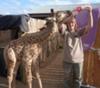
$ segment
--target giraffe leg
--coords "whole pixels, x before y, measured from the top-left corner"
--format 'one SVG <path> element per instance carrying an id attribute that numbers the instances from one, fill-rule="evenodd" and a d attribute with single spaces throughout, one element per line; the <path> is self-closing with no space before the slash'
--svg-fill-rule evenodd
<path id="1" fill-rule="evenodd" d="M 12 88 L 16 88 L 16 77 L 18 69 L 20 62 L 17 62 L 15 67 L 13 75 Z"/>
<path id="2" fill-rule="evenodd" d="M 35 62 L 34 64 L 33 62 L 34 65 L 36 77 L 38 81 L 39 87 L 39 88 L 43 88 L 42 83 L 39 72 L 39 64 Z"/>
<path id="3" fill-rule="evenodd" d="M 42 85 L 42 83 L 39 72 L 36 72 L 36 76 L 39 84 L 39 88 L 43 88 Z"/>
<path id="4" fill-rule="evenodd" d="M 14 68 L 14 64 L 8 64 L 9 68 L 8 67 L 8 72 L 7 76 L 8 80 L 8 88 L 12 88 L 13 75 Z"/>
<path id="5" fill-rule="evenodd" d="M 28 86 L 28 88 L 32 88 L 32 73 L 31 69 L 32 61 L 28 62 L 27 60 L 24 64 L 25 70 L 26 79 Z"/>
<path id="6" fill-rule="evenodd" d="M 7 59 L 7 63 L 8 73 L 7 71 L 8 75 L 7 73 L 8 83 L 8 88 L 12 88 L 12 84 L 13 78 L 14 70 L 16 63 L 16 58 L 14 52 L 12 48 L 9 48 L 7 54 L 8 57 L 5 59 Z"/>

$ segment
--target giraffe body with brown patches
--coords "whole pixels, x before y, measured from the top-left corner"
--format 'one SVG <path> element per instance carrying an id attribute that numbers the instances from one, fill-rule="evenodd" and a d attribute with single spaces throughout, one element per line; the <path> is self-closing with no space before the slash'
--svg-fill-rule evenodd
<path id="1" fill-rule="evenodd" d="M 8 88 L 16 88 L 15 83 L 15 79 L 16 75 L 19 65 L 19 64 L 23 64 L 24 68 L 25 68 L 25 72 L 27 84 L 27 88 L 32 88 L 32 73 L 31 68 L 32 70 L 31 66 L 32 67 L 31 65 L 33 65 L 35 70 L 35 72 L 39 85 L 40 88 L 42 88 L 42 84 L 39 73 L 39 67 L 37 63 L 38 63 L 38 57 L 42 51 L 42 45 L 41 47 L 42 42 L 48 38 L 52 32 L 54 24 L 54 21 L 53 20 L 49 20 L 46 24 L 42 29 L 41 31 L 34 33 L 27 34 L 24 36 L 22 36 L 22 37 L 12 41 L 5 47 L 4 52 L 4 56 L 7 67 L 8 73 L 7 77 L 8 79 Z"/>

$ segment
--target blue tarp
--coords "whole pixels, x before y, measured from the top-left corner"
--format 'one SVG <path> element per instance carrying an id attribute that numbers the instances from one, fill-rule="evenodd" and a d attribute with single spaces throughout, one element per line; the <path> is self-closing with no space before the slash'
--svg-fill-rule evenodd
<path id="1" fill-rule="evenodd" d="M 28 21 L 29 17 L 30 16 L 24 15 L 3 15 L 5 16 L 0 16 L 0 30 L 5 30 L 12 29 L 19 28 L 22 23 L 22 19 L 26 19 L 27 20 L 26 23 Z"/>

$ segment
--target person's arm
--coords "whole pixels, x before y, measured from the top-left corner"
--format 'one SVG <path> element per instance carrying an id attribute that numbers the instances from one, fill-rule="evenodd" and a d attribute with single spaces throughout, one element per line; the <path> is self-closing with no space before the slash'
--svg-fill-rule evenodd
<path id="1" fill-rule="evenodd" d="M 87 34 L 89 31 L 93 26 L 93 20 L 92 7 L 91 6 L 83 8 L 89 12 L 88 17 L 88 22 L 86 26 L 81 30 L 80 30 L 78 34 L 80 35 L 78 36 L 81 36 Z"/>

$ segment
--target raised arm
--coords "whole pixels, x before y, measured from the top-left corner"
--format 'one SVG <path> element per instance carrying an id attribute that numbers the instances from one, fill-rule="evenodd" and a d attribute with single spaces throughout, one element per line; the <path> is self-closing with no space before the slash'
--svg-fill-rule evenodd
<path id="1" fill-rule="evenodd" d="M 86 28 L 86 30 L 88 30 L 92 28 L 93 26 L 93 20 L 92 7 L 90 6 L 83 8 L 85 9 L 89 12 L 88 17 L 88 22 Z"/>
<path id="2" fill-rule="evenodd" d="M 93 20 L 92 7 L 90 6 L 86 6 L 88 7 L 82 7 L 82 9 L 87 10 L 89 12 L 88 15 L 88 20 L 87 25 L 82 29 L 84 30 L 80 30 L 79 33 L 80 36 L 87 34 L 89 31 L 93 26 Z"/>

